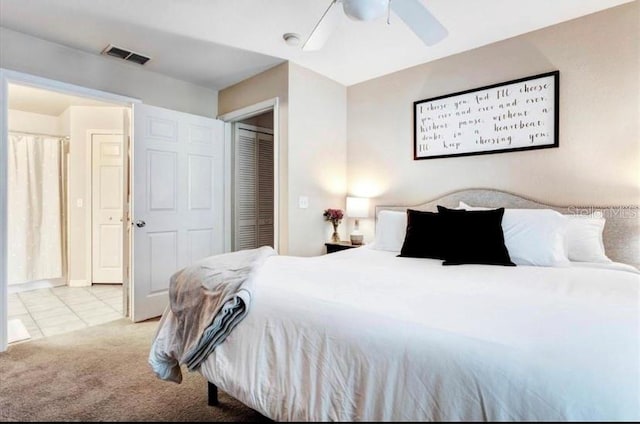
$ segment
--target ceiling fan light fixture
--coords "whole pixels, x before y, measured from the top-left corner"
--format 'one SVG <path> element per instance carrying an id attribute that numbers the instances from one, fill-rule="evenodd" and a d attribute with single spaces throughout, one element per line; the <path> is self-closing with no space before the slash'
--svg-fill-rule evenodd
<path id="1" fill-rule="evenodd" d="M 359 21 L 369 21 L 377 19 L 385 15 L 389 6 L 389 0 L 343 0 L 343 5 L 344 13 L 351 19 Z"/>
<path id="2" fill-rule="evenodd" d="M 371 21 L 386 15 L 388 24 L 391 11 L 403 21 L 406 26 L 427 46 L 432 46 L 447 37 L 448 31 L 439 21 L 425 6 L 422 0 L 324 0 L 330 2 L 328 7 L 307 38 L 302 48 L 303 51 L 319 50 L 325 43 L 337 26 L 342 14 L 337 6 L 338 3 L 342 3 L 342 12 L 352 20 L 363 21 Z"/>

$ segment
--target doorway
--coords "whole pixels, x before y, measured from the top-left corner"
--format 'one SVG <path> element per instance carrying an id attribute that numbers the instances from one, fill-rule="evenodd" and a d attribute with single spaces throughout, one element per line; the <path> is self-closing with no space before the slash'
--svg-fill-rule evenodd
<path id="1" fill-rule="evenodd" d="M 269 111 L 262 114 L 236 122 L 234 126 L 234 166 L 235 172 L 234 185 L 234 250 L 251 249 L 263 246 L 274 246 L 274 150 L 273 127 L 273 111 Z"/>
<path id="2" fill-rule="evenodd" d="M 226 204 L 225 221 L 227 246 L 225 250 L 237 250 L 267 245 L 272 246 L 277 252 L 281 244 L 287 242 L 280 239 L 285 235 L 280 234 L 280 184 L 279 159 L 280 150 L 279 127 L 279 99 L 275 97 L 219 116 L 226 123 L 225 127 L 228 143 L 225 158 L 227 171 L 225 191 Z"/>
<path id="3" fill-rule="evenodd" d="M 122 118 L 123 148 L 123 209 L 122 244 L 123 272 L 120 298 L 112 298 L 113 306 L 122 305 L 122 315 L 136 322 L 161 315 L 167 306 L 170 276 L 177 270 L 202 258 L 229 250 L 227 185 L 229 178 L 226 156 L 230 142 L 223 122 L 212 118 L 146 105 L 136 99 L 0 68 L 0 352 L 7 350 L 9 291 L 6 277 L 8 250 L 7 205 L 8 121 L 8 89 L 11 84 L 22 85 L 74 96 L 81 99 L 105 102 L 124 109 Z M 87 214 L 87 198 L 73 198 L 69 195 L 67 205 L 86 211 L 71 222 L 74 228 L 82 226 L 86 230 L 90 228 L 91 216 Z M 101 123 L 85 130 L 84 137 L 91 131 L 114 135 L 113 126 Z M 83 290 L 88 290 L 86 277 L 74 278 L 69 267 L 68 286 L 84 284 Z M 71 178 L 67 180 L 88 185 L 91 178 Z M 93 284 L 90 289 L 105 290 L 106 285 Z M 82 266 L 74 269 L 86 269 L 91 257 Z M 50 303 L 58 303 L 60 295 Z M 47 288 L 53 290 L 74 287 Z"/>
<path id="4" fill-rule="evenodd" d="M 123 288 L 123 266 L 125 262 L 122 236 L 123 232 L 125 148 L 124 137 L 128 108 L 112 103 L 62 93 L 33 86 L 10 83 L 7 92 L 8 161 L 7 166 L 7 293 L 8 342 L 21 342 L 58 334 L 118 319 L 126 315 L 126 292 Z"/>

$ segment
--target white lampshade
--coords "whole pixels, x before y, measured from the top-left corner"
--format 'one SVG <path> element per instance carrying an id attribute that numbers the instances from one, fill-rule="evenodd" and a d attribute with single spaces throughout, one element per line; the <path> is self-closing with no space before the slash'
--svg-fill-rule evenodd
<path id="1" fill-rule="evenodd" d="M 369 215 L 369 198 L 347 197 L 346 202 L 346 215 L 351 218 L 355 218 L 355 225 L 350 237 L 351 244 L 358 246 L 363 244 L 363 236 L 359 229 L 359 218 L 367 218 Z"/>
<path id="2" fill-rule="evenodd" d="M 346 216 L 353 218 L 367 218 L 369 215 L 369 198 L 347 197 L 346 202 Z"/>

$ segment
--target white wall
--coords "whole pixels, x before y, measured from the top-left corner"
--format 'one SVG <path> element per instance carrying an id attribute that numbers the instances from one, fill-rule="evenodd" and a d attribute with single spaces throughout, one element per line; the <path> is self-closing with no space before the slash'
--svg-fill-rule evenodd
<path id="1" fill-rule="evenodd" d="M 375 197 L 376 204 L 417 204 L 451 191 L 473 187 L 489 187 L 512 192 L 549 203 L 592 205 L 638 204 L 640 200 L 639 76 L 640 4 L 635 2 L 625 5 L 368 81 L 348 88 L 348 185 L 350 194 Z M 413 161 L 413 102 L 419 100 L 553 70 L 560 70 L 560 148 L 478 156 Z"/>
<path id="2" fill-rule="evenodd" d="M 62 121 L 64 120 L 62 116 L 54 116 L 43 114 L 10 109 L 8 110 L 8 127 L 9 131 L 20 131 L 54 135 L 68 135 L 68 132 L 65 132 L 66 128 Z"/>
<path id="3" fill-rule="evenodd" d="M 211 117 L 217 116 L 217 91 L 146 70 L 138 65 L 120 62 L 115 59 L 85 52 L 11 30 L 0 27 L 0 67 L 73 84 L 139 99 L 147 104 L 199 115 Z"/>
<path id="4" fill-rule="evenodd" d="M 69 107 L 58 117 L 59 121 L 60 128 L 59 129 L 61 134 L 64 135 L 69 136 L 70 134 L 70 116 L 71 108 Z"/>
<path id="5" fill-rule="evenodd" d="M 123 132 L 124 118 L 124 108 L 116 107 L 95 107 L 73 106 L 68 109 L 70 133 L 68 172 L 68 228 L 69 276 L 70 284 L 77 286 L 86 285 L 90 279 L 87 268 L 88 260 L 91 254 L 91 250 L 87 248 L 91 240 L 91 176 L 90 172 L 91 160 L 91 140 L 89 134 L 89 130 L 99 130 Z M 82 201 L 82 207 L 78 207 L 78 200 Z"/>
<path id="6" fill-rule="evenodd" d="M 326 208 L 345 208 L 346 185 L 347 141 L 346 87 L 315 72 L 294 64 L 290 64 L 289 73 L 289 246 L 290 254 L 302 256 L 321 255 L 324 251 L 324 242 L 329 241 L 334 228 L 321 216 Z M 342 240 L 348 240 L 347 223 L 345 218 L 338 229 Z M 301 210 L 298 205 L 299 196 L 307 196 L 309 200 L 309 207 Z"/>

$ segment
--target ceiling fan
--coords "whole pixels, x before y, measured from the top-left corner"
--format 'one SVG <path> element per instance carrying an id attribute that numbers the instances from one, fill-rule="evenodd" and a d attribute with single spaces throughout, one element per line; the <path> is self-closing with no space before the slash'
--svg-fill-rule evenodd
<path id="1" fill-rule="evenodd" d="M 447 30 L 426 8 L 421 0 L 332 0 L 329 6 L 303 45 L 302 50 L 306 51 L 319 50 L 326 42 L 334 30 L 341 17 L 341 13 L 338 3 L 342 3 L 343 13 L 352 19 L 360 21 L 370 21 L 381 17 L 386 13 L 389 21 L 390 12 L 392 11 L 428 46 L 433 45 L 445 38 L 448 34 Z"/>

